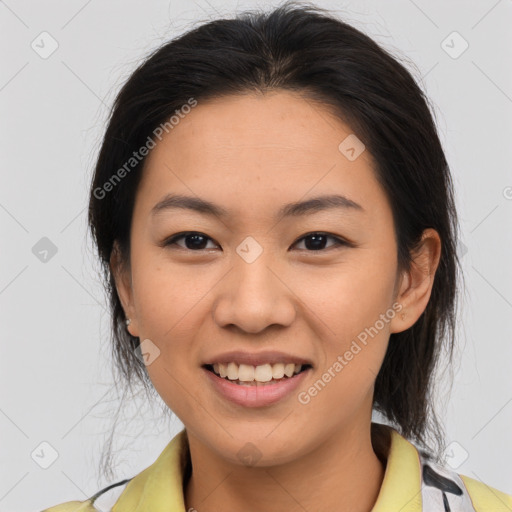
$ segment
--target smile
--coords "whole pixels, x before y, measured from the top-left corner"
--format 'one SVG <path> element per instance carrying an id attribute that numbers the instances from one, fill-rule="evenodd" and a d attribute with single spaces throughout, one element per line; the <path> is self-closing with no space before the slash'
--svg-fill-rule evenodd
<path id="1" fill-rule="evenodd" d="M 222 378 L 226 378 L 231 381 L 234 381 L 241 385 L 249 385 L 258 383 L 265 384 L 263 383 L 275 382 L 284 378 L 290 378 L 311 366 L 312 365 L 303 365 L 291 363 L 287 363 L 265 364 L 256 366 L 247 364 L 242 364 L 238 365 L 234 361 L 227 364 L 219 363 L 212 365 L 207 365 L 207 369 L 211 369 L 214 373 Z"/>
<path id="2" fill-rule="evenodd" d="M 231 402 L 246 407 L 261 407 L 273 404 L 290 395 L 312 370 L 312 365 L 300 365 L 280 363 L 255 366 L 241 364 L 229 363 L 225 364 L 205 365 L 202 368 L 216 393 Z"/>

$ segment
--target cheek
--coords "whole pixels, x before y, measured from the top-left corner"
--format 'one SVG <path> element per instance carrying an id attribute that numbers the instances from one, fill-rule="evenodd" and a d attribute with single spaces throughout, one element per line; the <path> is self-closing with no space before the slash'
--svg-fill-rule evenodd
<path id="1" fill-rule="evenodd" d="M 357 405 L 370 390 L 381 366 L 388 345 L 390 322 L 398 312 L 392 307 L 393 299 L 392 295 L 395 276 L 395 267 L 393 258 L 381 253 L 369 251 L 356 260 L 345 266 L 330 279 L 323 283 L 323 289 L 315 292 L 319 298 L 315 305 L 311 304 L 311 309 L 318 312 L 323 324 L 328 326 L 322 330 L 326 334 L 322 339 L 324 358 L 318 371 L 320 379 L 316 390 L 310 390 L 313 394 L 318 392 L 318 404 L 343 403 L 350 408 L 350 404 Z"/>
<path id="2" fill-rule="evenodd" d="M 205 292 L 200 286 L 201 281 L 171 265 L 149 264 L 141 264 L 133 274 L 134 294 L 139 321 L 140 339 L 149 339 L 157 348 L 158 355 L 146 368 L 149 377 L 158 394 L 178 418 L 186 418 L 188 422 L 194 423 L 197 412 L 191 405 L 192 398 L 199 396 L 191 378 L 193 372 L 200 371 L 195 365 L 199 358 L 194 340 L 200 327 L 200 316 L 205 314 L 204 304 L 201 300 Z"/>
<path id="3" fill-rule="evenodd" d="M 340 343 L 344 343 L 356 336 L 365 329 L 373 325 L 390 307 L 393 301 L 393 290 L 396 274 L 395 259 L 388 254 L 372 249 L 359 249 L 349 258 L 338 266 L 317 275 L 317 279 L 311 274 L 302 277 L 303 285 L 300 297 L 304 302 L 325 324 L 325 330 L 328 337 Z"/>
<path id="4" fill-rule="evenodd" d="M 160 253 L 148 250 L 146 254 L 142 254 L 138 261 L 134 258 L 132 274 L 135 305 L 140 321 L 141 335 L 163 342 L 181 337 L 179 333 L 197 316 L 197 309 L 205 295 L 205 290 L 213 286 L 212 276 L 202 275 L 198 267 L 173 264 Z"/>

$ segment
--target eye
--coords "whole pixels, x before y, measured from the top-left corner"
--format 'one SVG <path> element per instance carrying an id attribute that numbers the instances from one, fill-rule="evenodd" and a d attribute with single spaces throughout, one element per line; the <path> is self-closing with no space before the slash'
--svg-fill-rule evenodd
<path id="1" fill-rule="evenodd" d="M 165 242 L 164 241 L 164 246 L 169 246 L 176 245 L 186 250 L 205 250 L 205 241 L 212 239 L 202 233 L 196 232 L 184 232 L 186 233 L 177 234 L 173 236 Z M 182 239 L 186 239 L 185 248 L 178 244 L 176 242 Z M 191 241 L 188 244 L 187 241 Z"/>
<path id="2" fill-rule="evenodd" d="M 301 240 L 308 241 L 309 239 L 309 243 L 305 243 L 306 248 L 313 251 L 317 251 L 325 249 L 325 244 L 328 239 L 334 240 L 334 244 L 330 247 L 347 246 L 349 245 L 349 243 L 336 236 L 321 232 L 314 232 L 306 235 L 299 239 L 296 243 L 303 241 Z"/>
<path id="3" fill-rule="evenodd" d="M 207 249 L 205 245 L 209 241 L 213 241 L 211 238 L 200 232 L 185 232 L 174 235 L 162 244 L 165 246 L 171 246 L 175 245 L 186 250 L 199 251 Z M 308 252 L 325 250 L 325 245 L 328 239 L 335 241 L 330 247 L 350 246 L 350 243 L 336 236 L 321 232 L 312 232 L 302 237 L 296 241 L 294 245 L 298 244 L 300 242 L 305 241 L 305 246 Z M 185 247 L 184 247 L 176 242 L 182 239 L 185 239 Z"/>

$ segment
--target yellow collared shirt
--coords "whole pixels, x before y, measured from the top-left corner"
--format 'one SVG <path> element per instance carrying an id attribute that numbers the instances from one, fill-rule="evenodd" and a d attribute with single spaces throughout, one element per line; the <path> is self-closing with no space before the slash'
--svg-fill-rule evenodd
<path id="1" fill-rule="evenodd" d="M 378 497 L 371 512 L 512 512 L 512 495 L 506 494 L 479 481 L 428 461 L 416 447 L 391 427 L 387 427 L 390 431 L 390 444 L 384 477 Z M 186 512 L 183 493 L 184 463 L 188 450 L 186 431 L 182 429 L 168 444 L 153 464 L 132 478 L 109 486 L 85 501 L 74 501 L 47 508 L 42 512 L 99 512 L 94 503 L 99 497 L 106 498 L 110 490 L 115 488 L 121 492 L 109 512 Z"/>

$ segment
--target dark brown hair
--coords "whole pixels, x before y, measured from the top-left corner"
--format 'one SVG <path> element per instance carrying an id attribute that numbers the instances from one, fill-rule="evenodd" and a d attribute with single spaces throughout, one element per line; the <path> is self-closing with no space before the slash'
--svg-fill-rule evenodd
<path id="1" fill-rule="evenodd" d="M 123 381 L 130 385 L 134 377 L 148 388 L 152 387 L 143 363 L 135 352 L 140 342 L 126 331 L 124 314 L 108 263 L 116 240 L 119 245 L 120 256 L 128 269 L 130 262 L 130 231 L 135 195 L 144 164 L 144 158 L 116 181 L 114 176 L 155 131 L 192 98 L 199 102 L 228 95 L 275 90 L 297 91 L 309 98 L 327 105 L 363 142 L 376 163 L 375 173 L 391 204 L 397 241 L 397 255 L 400 269 L 409 269 L 412 253 L 426 228 L 434 228 L 440 236 L 443 247 L 428 306 L 415 324 L 404 332 L 392 334 L 382 367 L 376 379 L 373 407 L 405 436 L 440 459 L 444 446 L 444 437 L 434 409 L 434 373 L 444 346 L 446 363 L 451 362 L 454 343 L 459 260 L 456 253 L 458 225 L 449 168 L 437 133 L 431 104 L 405 66 L 365 34 L 322 9 L 305 3 L 288 2 L 270 12 L 246 12 L 234 18 L 209 21 L 159 47 L 130 76 L 115 99 L 97 162 L 90 192 L 89 223 L 102 265 L 112 313 L 113 356 Z M 107 182 L 112 184 L 107 193 L 104 186 Z"/>

